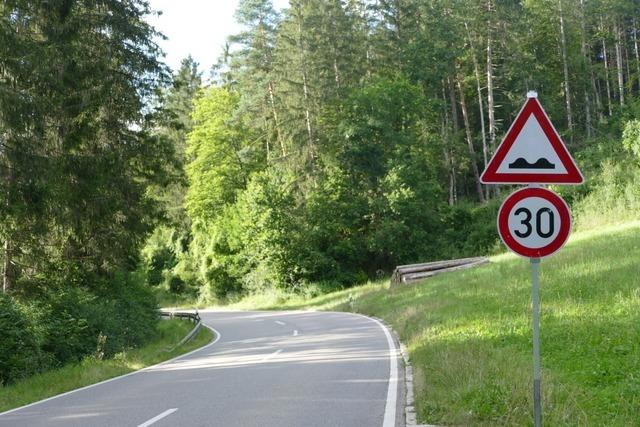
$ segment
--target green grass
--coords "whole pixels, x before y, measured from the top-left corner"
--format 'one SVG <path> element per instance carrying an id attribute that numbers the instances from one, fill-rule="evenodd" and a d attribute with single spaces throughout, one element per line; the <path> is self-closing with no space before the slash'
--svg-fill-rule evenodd
<path id="1" fill-rule="evenodd" d="M 86 358 L 81 363 L 70 364 L 60 368 L 35 375 L 19 382 L 0 388 L 0 412 L 14 408 L 71 390 L 121 375 L 164 361 L 202 346 L 211 341 L 213 334 L 208 328 L 202 328 L 194 338 L 183 346 L 176 346 L 193 327 L 191 322 L 176 320 L 159 321 L 158 328 L 158 338 L 152 342 L 140 348 L 117 354 L 113 359 L 99 360 L 95 358 Z"/>
<path id="2" fill-rule="evenodd" d="M 447 425 L 501 425 L 520 426 L 532 424 L 532 380 L 530 306 L 530 268 L 527 260 L 510 255 L 493 257 L 491 264 L 475 269 L 438 276 L 418 284 L 389 289 L 386 281 L 321 296 L 310 300 L 255 297 L 240 304 L 241 308 L 348 310 L 347 299 L 350 292 L 355 297 L 355 311 L 383 318 L 392 325 L 408 348 L 414 366 L 416 401 L 419 421 Z M 541 263 L 541 335 L 543 378 L 543 414 L 545 424 L 551 426 L 640 426 L 640 254 L 640 221 L 575 234 L 563 250 Z"/>

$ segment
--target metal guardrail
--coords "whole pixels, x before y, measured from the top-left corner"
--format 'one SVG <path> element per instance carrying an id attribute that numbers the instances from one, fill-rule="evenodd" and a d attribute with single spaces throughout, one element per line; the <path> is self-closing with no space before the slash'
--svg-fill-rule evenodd
<path id="1" fill-rule="evenodd" d="M 488 258 L 484 257 L 475 257 L 473 258 L 467 258 L 443 261 L 439 261 L 419 264 L 405 265 L 396 267 L 391 278 L 391 286 L 402 284 L 411 283 L 446 272 L 448 272 L 475 267 L 489 262 Z"/>
<path id="2" fill-rule="evenodd" d="M 194 312 L 183 312 L 161 311 L 159 313 L 161 317 L 166 317 L 170 319 L 178 318 L 179 319 L 186 319 L 195 323 L 194 327 L 180 342 L 177 346 L 181 346 L 189 341 L 195 336 L 202 326 L 201 318 L 197 310 Z"/>

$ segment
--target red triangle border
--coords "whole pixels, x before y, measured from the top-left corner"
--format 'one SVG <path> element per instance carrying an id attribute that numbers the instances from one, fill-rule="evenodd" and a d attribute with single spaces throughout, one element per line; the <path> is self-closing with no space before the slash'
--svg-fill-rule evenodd
<path id="1" fill-rule="evenodd" d="M 584 183 L 584 178 L 543 108 L 536 98 L 528 98 L 524 105 L 482 174 L 480 180 L 483 184 L 528 184 L 532 183 L 547 184 L 571 184 L 575 185 Z M 553 148 L 557 154 L 566 170 L 567 174 L 531 173 L 498 173 L 497 170 L 503 161 L 519 135 L 528 119 L 533 113 Z"/>

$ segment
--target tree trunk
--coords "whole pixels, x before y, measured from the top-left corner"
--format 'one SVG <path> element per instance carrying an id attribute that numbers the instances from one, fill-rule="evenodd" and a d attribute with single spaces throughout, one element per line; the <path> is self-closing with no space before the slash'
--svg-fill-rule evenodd
<path id="1" fill-rule="evenodd" d="M 568 62 L 566 42 L 562 4 L 562 0 L 559 0 L 560 37 L 561 48 L 563 67 L 565 96 L 567 120 L 567 125 L 570 132 L 573 130 L 573 123 L 571 107 L 571 95 L 569 81 Z"/>
<path id="2" fill-rule="evenodd" d="M 13 288 L 14 274 L 13 262 L 14 246 L 11 236 L 11 230 L 6 230 L 7 234 L 5 238 L 4 247 L 4 254 L 2 274 L 3 278 L 3 293 L 6 293 Z M 15 183 L 15 179 L 13 171 L 10 165 L 8 165 L 6 178 L 7 186 L 7 190 L 5 195 L 6 199 L 5 203 L 7 207 L 9 207 L 11 198 L 10 195 Z M 3 152 L 6 150 L 6 147 L 1 147 Z"/>
<path id="3" fill-rule="evenodd" d="M 450 73 L 448 77 L 451 114 L 451 120 L 453 131 L 452 137 L 449 141 L 450 145 L 457 139 L 457 135 L 460 129 L 458 116 L 457 105 L 455 97 L 455 86 Z M 456 177 L 455 158 L 453 150 L 450 150 L 451 171 L 450 180 L 450 185 L 452 189 L 452 200 L 454 204 L 457 202 L 457 184 Z"/>
<path id="4" fill-rule="evenodd" d="M 299 20 L 298 25 L 298 47 L 301 61 L 302 83 L 303 93 L 304 109 L 305 125 L 308 139 L 309 155 L 313 165 L 314 162 L 315 154 L 315 145 L 313 139 L 313 134 L 311 120 L 311 113 L 309 107 L 309 98 L 308 77 L 306 59 L 306 53 L 303 41 L 302 24 Z"/>
<path id="5" fill-rule="evenodd" d="M 481 127 L 481 132 L 483 155 L 483 164 L 486 169 L 488 162 L 488 148 L 486 138 L 486 134 L 483 101 L 479 68 L 476 56 L 471 33 L 470 32 L 467 24 L 465 21 L 465 26 L 468 35 L 474 70 L 478 100 L 479 115 Z"/>
<path id="6" fill-rule="evenodd" d="M 303 90 L 305 105 L 305 122 L 308 136 L 308 140 L 309 146 L 312 152 L 314 151 L 313 133 L 311 123 L 311 114 L 308 105 L 309 94 L 308 90 L 306 69 L 304 70 L 302 75 L 303 79 Z"/>
<path id="7" fill-rule="evenodd" d="M 495 104 L 494 106 L 493 67 L 492 34 L 490 18 L 487 22 L 487 66 L 486 64 L 487 72 L 487 99 L 488 107 L 489 129 L 489 136 L 490 148 L 492 153 L 495 151 L 496 137 Z M 491 0 L 487 0 L 487 9 L 490 14 L 492 11 L 492 7 Z"/>
<path id="8" fill-rule="evenodd" d="M 457 134 L 460 128 L 458 114 L 457 104 L 455 94 L 455 84 L 451 74 L 448 75 L 449 98 L 451 111 L 452 123 L 452 127 L 454 134 Z"/>
<path id="9" fill-rule="evenodd" d="M 581 52 L 585 66 L 591 75 L 591 64 L 588 55 L 588 51 L 586 43 L 585 11 L 584 10 L 584 0 L 580 0 L 581 10 Z M 585 85 L 584 89 L 585 111 L 585 128 L 587 139 L 591 139 L 592 135 L 591 102 L 587 87 Z"/>
<path id="10" fill-rule="evenodd" d="M 455 168 L 452 157 L 450 156 L 448 151 L 448 147 L 444 147 L 443 150 L 445 161 L 448 171 L 448 204 L 451 206 L 455 205 L 457 197 L 456 191 L 456 187 Z M 443 128 L 447 125 L 443 123 Z"/>
<path id="11" fill-rule="evenodd" d="M 4 250 L 3 273 L 3 293 L 7 293 L 13 286 L 13 253 L 11 241 L 9 237 L 7 237 L 4 244 Z"/>
<path id="12" fill-rule="evenodd" d="M 593 69 L 590 70 L 590 75 L 592 90 L 594 92 L 595 96 L 595 102 L 598 118 L 600 120 L 602 120 L 603 116 L 602 109 L 602 103 L 600 95 L 600 91 L 599 84 L 596 83 L 595 75 L 594 74 Z"/>
<path id="13" fill-rule="evenodd" d="M 276 137 L 281 149 L 281 153 L 283 157 L 286 156 L 286 150 L 283 139 L 281 135 L 280 126 L 277 112 L 275 104 L 275 98 L 274 93 L 273 82 L 269 80 L 268 86 L 268 90 L 273 119 L 274 119 L 274 123 L 276 131 Z"/>
<path id="14" fill-rule="evenodd" d="M 614 31 L 616 40 L 615 45 L 616 54 L 617 70 L 618 79 L 619 99 L 620 105 L 623 106 L 624 104 L 624 82 L 623 67 L 622 54 L 620 34 L 617 21 L 614 24 Z"/>
<path id="15" fill-rule="evenodd" d="M 630 69 L 630 60 L 629 51 L 627 46 L 627 42 L 625 38 L 622 39 L 623 55 L 623 61 L 625 65 L 626 77 L 626 81 L 629 86 L 627 90 L 631 93 L 631 87 L 632 79 Z M 623 36 L 625 34 L 623 29 Z"/>
<path id="16" fill-rule="evenodd" d="M 607 52 L 606 43 L 604 36 L 602 42 L 603 56 L 605 68 L 605 75 L 606 89 L 608 105 L 608 111 L 610 118 L 612 115 L 612 102 L 610 85 L 609 78 L 609 68 Z M 602 21 L 602 16 L 601 18 L 601 32 L 603 32 L 604 28 Z"/>
<path id="17" fill-rule="evenodd" d="M 478 169 L 475 151 L 473 144 L 473 140 L 467 111 L 464 93 L 459 72 L 457 74 L 457 83 L 460 99 L 460 103 L 463 120 L 465 128 L 466 138 L 469 151 L 471 165 L 476 185 L 476 190 L 478 195 L 478 199 L 481 203 L 485 203 L 485 199 Z"/>
<path id="18" fill-rule="evenodd" d="M 448 201 L 450 206 L 452 206 L 456 203 L 457 199 L 455 163 L 452 152 L 450 154 L 450 145 L 451 143 L 449 135 L 449 125 L 447 108 L 444 108 L 443 115 L 441 133 L 442 141 L 445 143 L 443 148 L 445 163 L 448 173 L 448 195 L 449 193 Z M 442 97 L 445 106 L 447 102 L 446 97 L 446 85 L 444 81 L 442 83 Z"/>
<path id="19" fill-rule="evenodd" d="M 638 82 L 638 91 L 640 91 L 640 56 L 638 47 L 637 28 L 636 21 L 634 18 L 633 23 L 633 29 L 632 27 L 633 34 L 634 50 L 636 62 L 636 79 Z"/>
<path id="20" fill-rule="evenodd" d="M 493 83 L 494 79 L 493 72 L 493 54 L 491 20 L 490 14 L 493 12 L 493 8 L 491 0 L 486 1 L 488 15 L 487 24 L 487 55 L 486 62 L 487 84 L 487 102 L 489 125 L 489 147 L 492 155 L 495 151 L 496 147 L 496 135 L 497 129 L 495 116 L 494 87 Z M 494 185 L 492 187 L 496 196 L 499 196 L 500 192 L 499 187 Z"/>

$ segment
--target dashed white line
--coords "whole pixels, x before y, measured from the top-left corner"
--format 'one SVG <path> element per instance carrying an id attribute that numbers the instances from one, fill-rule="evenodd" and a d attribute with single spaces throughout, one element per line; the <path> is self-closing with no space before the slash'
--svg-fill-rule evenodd
<path id="1" fill-rule="evenodd" d="M 140 427 L 147 427 L 153 424 L 163 418 L 177 411 L 179 409 L 177 408 L 171 408 L 154 417 L 143 423 L 137 426 Z"/>
<path id="2" fill-rule="evenodd" d="M 280 349 L 270 354 L 261 359 L 259 363 L 263 363 L 271 359 L 276 356 L 284 350 L 282 349 Z"/>
<path id="3" fill-rule="evenodd" d="M 280 325 L 284 326 L 285 324 L 284 322 L 276 320 L 275 323 L 279 324 Z"/>
<path id="4" fill-rule="evenodd" d="M 298 330 L 294 330 L 293 332 L 293 336 L 298 336 L 299 333 Z"/>

